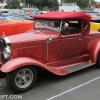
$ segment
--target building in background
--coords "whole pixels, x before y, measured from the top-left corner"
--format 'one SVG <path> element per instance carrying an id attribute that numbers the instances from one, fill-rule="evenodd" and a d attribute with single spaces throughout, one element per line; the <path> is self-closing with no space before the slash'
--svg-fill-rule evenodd
<path id="1" fill-rule="evenodd" d="M 78 4 L 76 3 L 62 3 L 62 6 L 59 6 L 59 11 L 65 11 L 63 12 L 70 11 L 79 11 L 80 9 L 80 7 L 76 5 Z"/>

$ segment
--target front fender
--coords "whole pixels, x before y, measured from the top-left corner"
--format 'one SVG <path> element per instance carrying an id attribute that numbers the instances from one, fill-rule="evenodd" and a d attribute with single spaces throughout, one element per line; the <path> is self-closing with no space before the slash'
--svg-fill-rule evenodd
<path id="1" fill-rule="evenodd" d="M 34 59 L 25 57 L 18 57 L 20 58 L 16 58 L 8 61 L 8 62 L 1 66 L 1 71 L 5 73 L 11 72 L 12 71 L 20 67 L 23 67 L 29 65 L 33 65 L 38 66 L 44 69 L 45 69 L 50 72 L 57 75 L 61 76 L 67 74 L 65 71 L 59 70 L 55 70 L 44 64 Z"/>
<path id="2" fill-rule="evenodd" d="M 100 40 L 97 40 L 93 45 L 91 49 L 90 50 L 90 57 L 94 63 L 96 63 L 98 54 L 100 50 Z"/>
<path id="3" fill-rule="evenodd" d="M 5 72 L 10 72 L 16 69 L 17 68 L 28 65 L 35 65 L 44 67 L 44 64 L 43 64 L 36 60 L 31 58 L 25 57 L 21 57 L 17 58 L 10 60 L 6 63 L 3 65 L 2 64 L 1 71 L 7 73 Z"/>

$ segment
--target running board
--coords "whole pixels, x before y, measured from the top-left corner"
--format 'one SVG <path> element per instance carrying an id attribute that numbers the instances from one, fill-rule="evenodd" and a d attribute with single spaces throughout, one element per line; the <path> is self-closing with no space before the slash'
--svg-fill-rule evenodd
<path id="1" fill-rule="evenodd" d="M 84 62 L 83 63 L 71 66 L 63 69 L 65 71 L 68 73 L 71 73 L 82 69 L 86 68 L 95 64 L 96 63 L 92 63 Z"/>

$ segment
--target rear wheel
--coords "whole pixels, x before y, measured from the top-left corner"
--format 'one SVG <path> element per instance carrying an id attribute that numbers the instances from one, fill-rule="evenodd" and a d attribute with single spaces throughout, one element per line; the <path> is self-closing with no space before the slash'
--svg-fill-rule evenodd
<path id="1" fill-rule="evenodd" d="M 99 68 L 100 68 L 100 51 L 97 58 L 96 66 Z"/>
<path id="2" fill-rule="evenodd" d="M 18 92 L 23 92 L 27 91 L 33 87 L 35 82 L 36 82 L 37 78 L 37 72 L 35 68 L 31 67 L 23 67 L 19 68 L 7 74 L 6 79 L 8 85 L 13 91 Z"/>

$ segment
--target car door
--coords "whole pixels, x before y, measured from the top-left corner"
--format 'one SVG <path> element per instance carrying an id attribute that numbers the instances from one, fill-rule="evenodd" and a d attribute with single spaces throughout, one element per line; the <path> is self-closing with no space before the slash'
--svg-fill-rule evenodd
<path id="1" fill-rule="evenodd" d="M 72 57 L 78 56 L 81 54 L 79 54 L 81 50 L 79 44 L 80 46 L 80 39 L 81 33 L 76 33 L 76 34 L 62 35 L 61 44 L 61 59 L 64 59 Z"/>
<path id="2" fill-rule="evenodd" d="M 61 44 L 60 46 L 61 42 L 61 39 L 54 39 L 50 42 L 47 42 L 47 62 L 52 62 L 60 60 L 60 50 Z"/>

